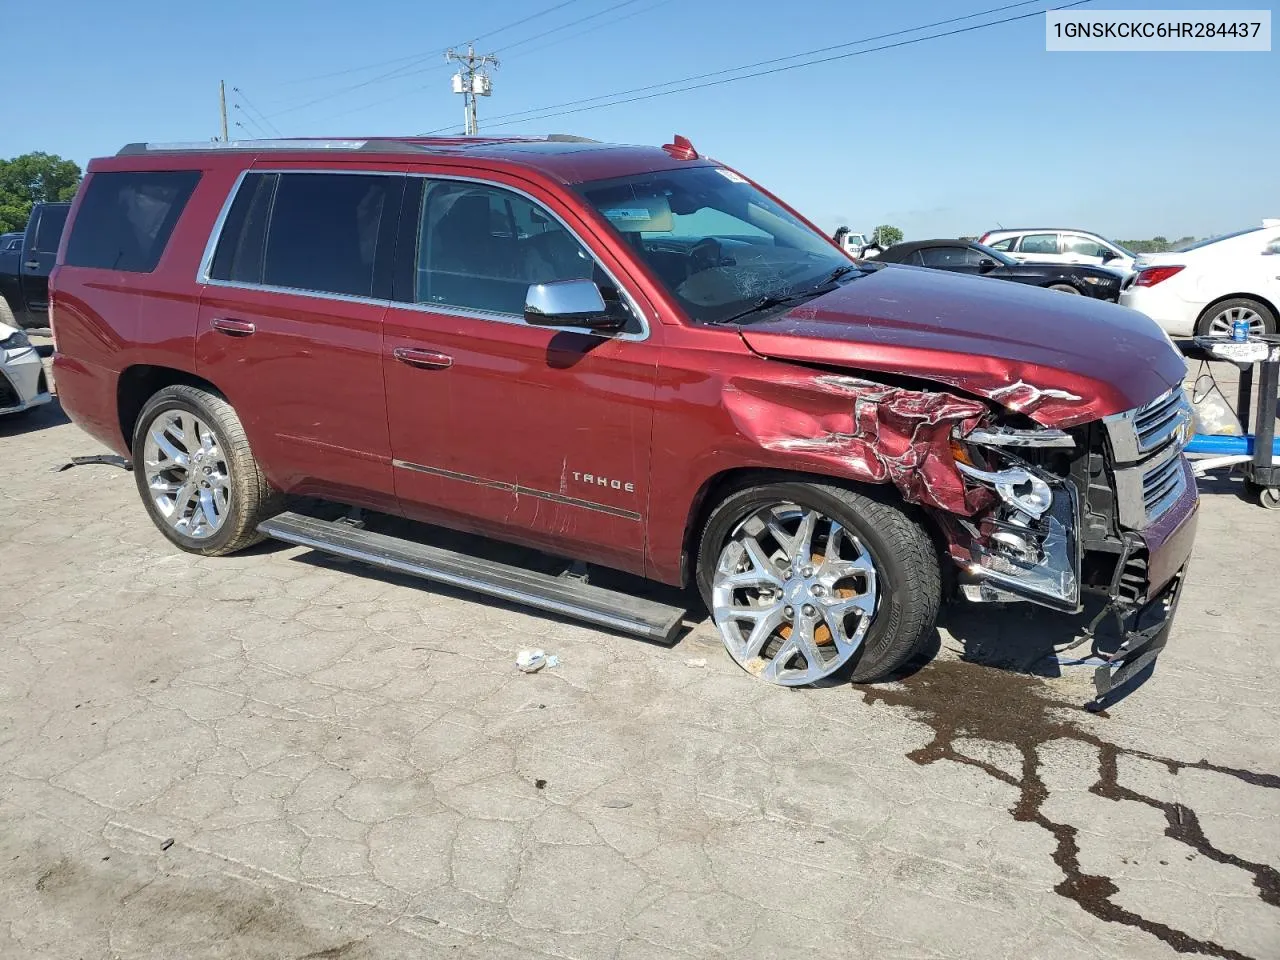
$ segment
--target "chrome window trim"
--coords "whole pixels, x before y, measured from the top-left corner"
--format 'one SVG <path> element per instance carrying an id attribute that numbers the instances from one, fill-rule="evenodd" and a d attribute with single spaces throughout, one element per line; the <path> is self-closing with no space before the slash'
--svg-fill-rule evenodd
<path id="1" fill-rule="evenodd" d="M 589 244 L 565 220 L 535 197 L 520 188 L 474 176 L 363 169 L 333 169 L 302 167 L 251 167 L 240 172 L 230 189 L 212 229 L 197 271 L 196 282 L 204 285 L 264 292 L 277 292 L 328 300 L 390 306 L 425 313 L 432 313 L 464 319 L 477 319 L 533 328 L 521 315 L 490 312 L 453 305 L 414 303 L 260 284 L 214 279 L 209 276 L 212 260 L 232 205 L 248 174 L 293 173 L 347 175 L 374 175 L 412 177 L 429 180 L 471 183 L 511 192 L 523 197 L 557 222 L 578 242 L 626 300 L 641 326 L 641 331 L 630 333 L 610 333 L 583 327 L 539 327 L 553 332 L 568 332 L 592 336 L 600 339 L 639 342 L 648 340 L 651 328 L 648 319 L 631 294 L 612 271 L 594 254 Z"/>

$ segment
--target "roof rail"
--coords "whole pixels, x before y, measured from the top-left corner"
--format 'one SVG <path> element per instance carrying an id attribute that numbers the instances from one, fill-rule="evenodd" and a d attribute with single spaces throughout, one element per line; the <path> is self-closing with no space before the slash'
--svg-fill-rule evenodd
<path id="1" fill-rule="evenodd" d="M 392 139 L 248 139 L 231 141 L 177 142 L 143 142 L 127 144 L 118 151 L 117 156 L 137 155 L 154 152 L 256 151 L 277 150 L 321 150 L 344 151 L 416 152 L 417 148 L 410 144 Z"/>
<path id="2" fill-rule="evenodd" d="M 116 153 L 117 157 L 159 152 L 254 151 L 303 150 L 363 151 L 406 153 L 420 153 L 424 149 L 423 138 L 408 138 L 403 140 L 392 137 L 388 138 L 346 139 L 251 139 L 228 141 L 163 142 L 139 142 L 127 144 Z M 596 143 L 594 139 L 568 134 L 551 134 L 544 137 L 506 138 L 501 139 L 523 139 L 573 143 Z M 445 137 L 441 140 L 455 143 L 473 138 L 466 137 Z M 483 143 L 489 138 L 474 137 L 476 142 Z"/>

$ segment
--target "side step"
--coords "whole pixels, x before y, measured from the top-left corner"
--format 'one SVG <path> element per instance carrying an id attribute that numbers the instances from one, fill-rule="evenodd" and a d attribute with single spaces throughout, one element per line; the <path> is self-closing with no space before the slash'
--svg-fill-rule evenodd
<path id="1" fill-rule="evenodd" d="M 339 521 L 327 521 L 288 511 L 259 524 L 258 531 L 272 538 L 428 580 L 489 595 L 668 645 L 674 644 L 685 613 L 683 609 L 582 583 L 572 578 L 561 578 L 357 528 Z"/>

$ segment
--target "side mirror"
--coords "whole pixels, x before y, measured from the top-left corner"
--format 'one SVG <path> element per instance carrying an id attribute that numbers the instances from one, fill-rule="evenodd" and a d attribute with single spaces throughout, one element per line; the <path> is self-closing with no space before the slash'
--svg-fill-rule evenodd
<path id="1" fill-rule="evenodd" d="M 1263 255 L 1280 255 L 1280 239 L 1277 239 L 1264 248 L 1262 252 Z"/>
<path id="2" fill-rule="evenodd" d="M 1103 248 L 1101 254 L 1101 260 L 1104 264 L 1116 259 L 1120 256 L 1117 252 L 1109 249 Z"/>
<path id="3" fill-rule="evenodd" d="M 574 327 L 605 331 L 621 329 L 626 321 L 622 318 L 608 315 L 606 304 L 598 286 L 590 279 L 574 279 L 530 285 L 527 291 L 524 314 L 525 321 L 530 325 L 552 327 Z"/>
<path id="4" fill-rule="evenodd" d="M 985 257 L 978 260 L 979 271 L 985 273 L 996 268 L 997 264 L 994 260 Z"/>

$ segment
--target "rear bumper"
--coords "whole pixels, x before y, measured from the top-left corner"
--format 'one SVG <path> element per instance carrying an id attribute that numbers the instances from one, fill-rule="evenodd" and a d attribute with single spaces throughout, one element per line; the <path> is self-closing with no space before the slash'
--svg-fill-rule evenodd
<path id="1" fill-rule="evenodd" d="M 1175 336 L 1192 336 L 1195 324 L 1203 305 L 1189 302 L 1176 295 L 1162 285 L 1151 287 L 1137 287 L 1130 278 L 1125 280 L 1126 287 L 1121 290 L 1118 302 L 1122 305 L 1136 310 L 1152 318 L 1168 333 Z"/>
<path id="2" fill-rule="evenodd" d="M 64 411 L 76 425 L 114 451 L 127 458 L 131 456 L 131 451 L 121 432 L 118 415 L 117 374 L 113 371 L 55 352 L 53 363 L 54 376 L 60 402 Z"/>

